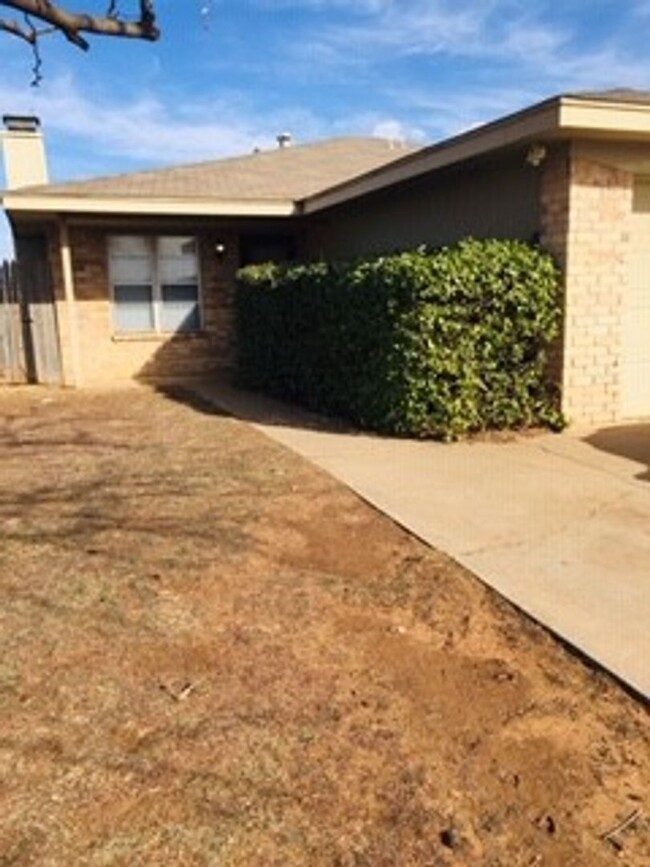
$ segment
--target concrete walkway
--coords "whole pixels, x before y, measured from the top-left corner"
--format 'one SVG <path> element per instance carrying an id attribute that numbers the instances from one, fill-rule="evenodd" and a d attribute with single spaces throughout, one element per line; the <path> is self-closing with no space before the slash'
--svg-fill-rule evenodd
<path id="1" fill-rule="evenodd" d="M 650 423 L 611 429 L 580 437 L 576 434 L 524 436 L 509 441 L 442 444 L 363 435 L 257 395 L 212 383 L 192 387 L 202 398 L 253 424 L 266 434 L 320 466 L 420 538 L 448 554 L 504 596 L 647 697 L 650 690 Z"/>

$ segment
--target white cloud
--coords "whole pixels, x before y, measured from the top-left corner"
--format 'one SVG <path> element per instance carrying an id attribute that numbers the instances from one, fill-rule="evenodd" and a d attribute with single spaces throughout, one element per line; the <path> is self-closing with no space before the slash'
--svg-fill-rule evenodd
<path id="1" fill-rule="evenodd" d="M 126 171 L 135 164 L 156 165 L 190 162 L 249 153 L 256 147 L 274 147 L 276 134 L 286 128 L 295 130 L 298 140 L 324 135 L 325 128 L 309 111 L 288 108 L 264 116 L 234 99 L 230 102 L 206 98 L 192 102 L 146 95 L 135 97 L 131 102 L 104 96 L 99 98 L 86 92 L 69 75 L 49 80 L 38 92 L 22 84 L 0 84 L 0 104 L 6 112 L 33 113 L 41 118 L 44 131 L 52 152 L 52 162 L 57 179 L 111 171 L 115 165 Z"/>
<path id="2" fill-rule="evenodd" d="M 354 0 L 354 4 L 348 0 L 252 0 L 253 5 L 266 9 L 292 9 L 298 11 L 297 7 L 302 10 L 307 9 L 329 11 L 340 8 L 357 13 L 375 14 L 392 5 L 392 0 Z"/>
<path id="3" fill-rule="evenodd" d="M 165 105 L 160 99 L 150 95 L 140 96 L 130 102 L 113 101 L 105 97 L 96 99 L 83 92 L 69 75 L 49 81 L 38 91 L 0 84 L 0 104 L 23 111 L 27 108 L 41 117 L 45 130 L 96 146 L 103 154 L 137 160 L 184 161 L 244 152 L 259 144 L 259 132 L 250 121 L 227 118 L 217 123 L 212 119 L 216 116 L 224 117 L 224 106 L 214 106 L 213 112 L 202 114 L 206 107 L 185 105 L 181 109 Z"/>
<path id="4" fill-rule="evenodd" d="M 492 82 L 513 73 L 537 91 L 548 94 L 560 90 L 620 84 L 639 87 L 648 81 L 645 53 L 630 51 L 635 27 L 621 16 L 621 32 L 609 36 L 596 45 L 591 44 L 583 3 L 580 16 L 563 15 L 550 3 L 531 4 L 520 0 L 484 0 L 480 3 L 459 3 L 454 0 L 386 0 L 376 3 L 350 4 L 347 15 L 332 15 L 328 24 L 318 29 L 316 37 L 293 43 L 296 66 L 310 58 L 318 63 L 321 74 L 351 67 L 375 70 L 378 86 L 382 87 L 381 74 L 385 75 L 386 63 L 410 57 L 418 57 L 449 64 L 464 59 L 477 66 L 483 64 Z M 650 0 L 641 0 L 628 11 L 650 14 Z M 322 0 L 322 5 L 338 5 L 337 0 Z M 437 68 L 431 66 L 434 77 Z"/>
<path id="5" fill-rule="evenodd" d="M 70 75 L 48 77 L 40 90 L 29 89 L 24 67 L 4 69 L 0 87 L 0 107 L 7 111 L 31 111 L 41 116 L 51 145 L 56 179 L 130 169 L 136 166 L 188 162 L 250 152 L 255 147 L 273 147 L 276 133 L 289 128 L 299 142 L 336 133 L 378 134 L 422 140 L 444 137 L 493 119 L 560 91 L 646 85 L 648 66 L 614 40 L 587 48 L 549 3 L 531 4 L 522 0 L 488 0 L 463 4 L 451 0 L 252 0 L 247 2 L 265 9 L 309 9 L 319 16 L 319 26 L 284 34 L 282 60 L 286 105 L 274 110 L 259 93 L 248 98 L 240 92 L 219 90 L 199 96 L 170 90 L 171 75 L 166 90 L 151 90 L 161 78 L 152 74 L 131 99 L 119 99 L 108 91 L 96 92 Z M 314 98 L 314 108 L 290 104 L 295 97 L 287 85 L 326 78 L 328 71 L 337 75 L 342 98 L 321 108 Z M 389 61 L 419 60 L 416 74 L 388 66 Z M 264 61 L 267 77 L 278 75 L 271 47 Z M 636 12 L 650 12 L 650 0 L 638 0 Z M 367 89 L 366 103 L 357 91 Z"/>
<path id="6" fill-rule="evenodd" d="M 408 3 L 400 3 L 395 0 L 387 0 L 383 3 L 351 8 L 355 15 L 344 23 L 331 24 L 321 29 L 320 34 L 306 49 L 328 50 L 337 56 L 341 62 L 380 59 L 388 53 L 393 57 L 400 54 L 435 54 L 448 51 L 455 53 L 463 46 L 475 43 L 493 6 L 492 0 L 487 0 L 478 7 L 470 8 L 443 0 L 412 0 Z"/>
<path id="7" fill-rule="evenodd" d="M 405 125 L 402 121 L 391 118 L 387 118 L 376 122 L 372 128 L 371 135 L 393 141 L 402 142 L 420 140 L 423 136 L 421 130 L 416 130 Z"/>
<path id="8" fill-rule="evenodd" d="M 285 130 L 291 131 L 297 143 L 334 135 L 357 134 L 421 140 L 426 135 L 420 127 L 384 114 L 352 112 L 342 106 L 339 117 L 327 120 L 307 109 L 288 105 L 281 109 L 261 112 L 233 93 L 229 99 L 208 96 L 192 101 L 141 95 L 130 101 L 89 94 L 69 75 L 50 79 L 38 92 L 24 85 L 0 83 L 0 106 L 5 112 L 32 113 L 41 117 L 54 181 L 133 170 L 142 167 L 215 159 L 252 152 L 255 147 L 272 148 L 276 146 L 276 134 Z"/>
<path id="9" fill-rule="evenodd" d="M 425 129 L 424 137 L 430 141 L 443 139 L 463 132 L 533 104 L 548 95 L 545 91 L 538 92 L 533 89 L 510 87 L 492 87 L 460 93 L 450 93 L 443 89 L 412 88 L 406 93 L 400 90 L 390 93 L 391 98 L 400 101 L 405 112 L 416 115 L 422 119 L 422 125 Z"/>

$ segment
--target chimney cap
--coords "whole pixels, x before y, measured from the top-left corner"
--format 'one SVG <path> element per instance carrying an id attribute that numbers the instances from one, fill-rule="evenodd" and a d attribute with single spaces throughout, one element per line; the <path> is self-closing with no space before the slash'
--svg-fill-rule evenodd
<path id="1" fill-rule="evenodd" d="M 289 132 L 284 132 L 277 135 L 276 139 L 280 148 L 286 148 L 291 146 L 292 142 L 292 134 Z"/>
<path id="2" fill-rule="evenodd" d="M 39 131 L 41 126 L 39 117 L 30 115 L 3 115 L 3 123 L 7 131 L 20 132 L 35 133 Z"/>

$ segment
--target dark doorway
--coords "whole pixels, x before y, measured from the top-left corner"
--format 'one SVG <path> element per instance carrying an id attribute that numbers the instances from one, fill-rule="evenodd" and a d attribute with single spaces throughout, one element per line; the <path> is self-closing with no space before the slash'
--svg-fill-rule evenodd
<path id="1" fill-rule="evenodd" d="M 269 262 L 286 262 L 295 259 L 295 241 L 292 236 L 283 234 L 251 234 L 242 236 L 240 242 L 240 266 Z"/>

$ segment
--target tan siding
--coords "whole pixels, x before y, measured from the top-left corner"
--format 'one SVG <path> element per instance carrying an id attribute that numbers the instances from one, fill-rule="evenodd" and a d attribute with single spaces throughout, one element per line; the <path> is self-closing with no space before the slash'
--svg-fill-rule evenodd
<path id="1" fill-rule="evenodd" d="M 452 243 L 465 236 L 531 239 L 539 229 L 539 171 L 526 164 L 524 152 L 518 151 L 507 159 L 469 167 L 424 180 L 405 188 L 367 198 L 314 217 L 309 224 L 308 241 L 309 252 L 313 258 L 348 257 L 368 253 L 410 249 L 423 244 L 435 246 Z"/>

